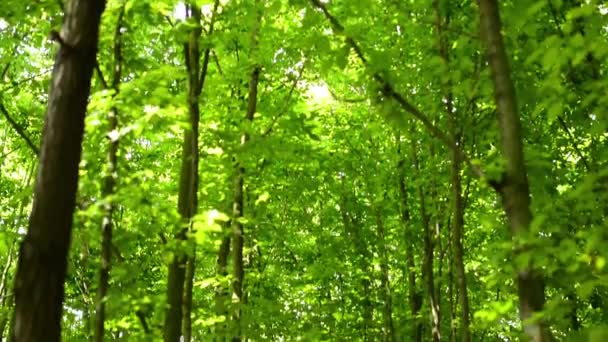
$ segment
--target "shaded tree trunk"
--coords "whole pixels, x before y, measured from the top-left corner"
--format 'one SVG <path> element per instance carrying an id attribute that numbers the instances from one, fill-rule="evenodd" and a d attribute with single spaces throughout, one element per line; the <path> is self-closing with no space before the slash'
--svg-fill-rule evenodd
<path id="1" fill-rule="evenodd" d="M 414 333 L 414 342 L 422 342 L 422 330 L 423 326 L 421 321 L 418 317 L 422 304 L 422 296 L 417 292 L 416 281 L 416 270 L 414 258 L 413 244 L 414 236 L 411 232 L 411 217 L 408 204 L 408 196 L 406 184 L 405 169 L 405 159 L 402 153 L 402 143 L 398 140 L 399 168 L 399 188 L 401 203 L 401 220 L 403 224 L 404 232 L 404 238 L 406 245 L 406 263 L 408 283 L 408 298 L 410 310 L 412 317 L 412 330 Z"/>
<path id="2" fill-rule="evenodd" d="M 381 261 L 380 265 L 381 271 L 381 281 L 383 289 L 383 334 L 383 341 L 387 342 L 389 341 L 393 342 L 397 341 L 396 333 L 394 327 L 393 319 L 392 296 L 390 284 L 388 258 L 386 249 L 385 230 L 380 210 L 376 210 L 376 221 L 380 255 Z"/>
<path id="3" fill-rule="evenodd" d="M 369 262 L 372 260 L 372 256 L 360 232 L 360 224 L 353 215 L 349 214 L 346 195 L 342 195 L 340 207 L 340 212 L 344 226 L 346 231 L 346 235 L 350 237 L 357 254 L 356 260 L 362 273 L 366 275 L 372 272 Z M 373 313 L 374 309 L 371 298 L 371 283 L 369 275 L 361 278 L 361 286 L 363 291 L 363 295 L 360 301 L 360 305 L 362 309 L 363 325 L 361 329 L 363 332 L 363 341 L 368 341 L 372 335 L 373 321 Z"/>
<path id="4" fill-rule="evenodd" d="M 231 239 L 228 233 L 228 229 L 230 225 L 230 221 L 227 227 L 223 226 L 222 231 L 224 235 L 221 242 L 218 252 L 218 256 L 216 264 L 216 270 L 217 274 L 220 279 L 220 284 L 215 289 L 215 306 L 216 316 L 224 316 L 224 322 L 221 322 L 215 326 L 215 335 L 218 341 L 224 341 L 226 336 L 226 321 L 228 318 L 228 312 L 226 308 L 226 301 L 228 300 L 227 296 L 228 292 L 224 283 L 225 279 L 228 274 L 228 270 L 227 268 L 230 251 L 230 245 Z"/>
<path id="5" fill-rule="evenodd" d="M 187 14 L 188 20 L 192 21 L 193 27 L 188 41 L 184 47 L 185 58 L 188 75 L 188 97 L 189 127 L 184 132 L 184 137 L 182 149 L 182 159 L 178 200 L 178 211 L 183 221 L 183 226 L 176 235 L 177 245 L 173 259 L 169 266 L 167 290 L 167 305 L 164 329 L 164 338 L 166 342 L 179 342 L 182 334 L 182 328 L 183 316 L 190 313 L 183 312 L 184 287 L 186 268 L 188 257 L 182 250 L 187 238 L 187 233 L 191 225 L 191 220 L 197 212 L 198 170 L 199 155 L 198 150 L 198 129 L 200 118 L 199 99 L 202 88 L 200 64 L 199 40 L 202 32 L 201 23 L 201 11 L 196 5 L 188 4 Z"/>
<path id="6" fill-rule="evenodd" d="M 194 278 L 195 274 L 196 262 L 196 258 L 195 249 L 193 249 L 192 254 L 187 257 L 185 276 L 183 306 L 182 310 L 183 314 L 183 324 L 182 328 L 183 340 L 185 342 L 190 342 L 192 337 L 191 319 L 192 303 L 192 294 Z"/>
<path id="7" fill-rule="evenodd" d="M 115 138 L 110 135 L 107 166 L 107 174 L 105 177 L 102 190 L 102 196 L 107 200 L 103 207 L 104 215 L 101 228 L 102 236 L 101 259 L 99 271 L 99 283 L 96 296 L 96 300 L 94 341 L 99 342 L 104 341 L 104 332 L 106 304 L 105 298 L 108 290 L 110 270 L 111 270 L 112 246 L 113 214 L 115 206 L 113 198 L 108 198 L 115 193 L 115 189 L 117 174 L 117 154 L 119 145 L 119 141 L 118 137 Z M 123 26 L 124 10 L 123 5 L 118 16 L 116 28 L 114 34 L 114 59 L 112 88 L 115 92 L 114 97 L 118 96 L 122 67 L 122 52 L 121 31 Z M 114 132 L 118 130 L 118 110 L 114 104 L 108 116 L 109 124 L 109 131 Z"/>
<path id="8" fill-rule="evenodd" d="M 437 300 L 435 288 L 434 269 L 434 240 L 430 222 L 431 216 L 426 209 L 426 196 L 423 186 L 419 186 L 418 191 L 423 232 L 423 237 L 424 255 L 423 259 L 422 272 L 426 287 L 427 296 L 428 296 L 430 312 L 431 334 L 433 342 L 437 342 L 441 340 L 440 318 L 440 306 Z M 412 144 L 412 156 L 418 176 L 420 173 L 420 167 L 417 155 L 416 145 Z"/>
<path id="9" fill-rule="evenodd" d="M 244 303 L 243 293 L 244 275 L 244 261 L 243 257 L 244 237 L 244 226 L 242 222 L 244 215 L 244 183 L 245 169 L 241 161 L 237 157 L 237 161 L 235 166 L 236 174 L 234 181 L 233 220 L 232 219 L 233 233 L 232 241 L 233 245 L 232 251 L 233 255 L 233 282 L 232 287 L 233 297 L 237 301 L 232 317 L 233 325 L 235 329 L 232 340 L 237 341 L 241 341 L 241 307 Z M 256 63 L 251 72 L 249 80 L 248 98 L 247 111 L 244 119 L 252 123 L 256 111 L 258 86 L 261 69 Z M 255 25 L 252 30 L 250 56 L 257 47 L 258 37 L 262 16 L 260 7 L 260 1 L 256 0 L 254 5 L 257 12 L 257 17 Z M 247 144 L 249 137 L 249 133 L 245 132 L 241 136 L 241 146 Z"/>
<path id="10" fill-rule="evenodd" d="M 457 150 L 453 149 L 450 151 L 451 157 L 451 168 L 450 172 L 452 192 L 452 204 L 453 208 L 452 215 L 453 219 L 451 229 L 452 240 L 450 244 L 452 251 L 453 261 L 453 265 L 456 271 L 458 301 L 460 305 L 460 340 L 464 342 L 471 342 L 470 325 L 470 317 L 468 293 L 464 263 L 463 259 L 464 255 L 463 242 L 464 218 L 464 203 L 462 195 L 462 182 L 460 174 L 462 161 L 460 154 Z M 457 123 L 459 120 L 458 115 L 454 108 L 453 97 L 451 82 L 449 81 L 443 83 L 444 91 L 444 97 L 449 127 L 450 135 L 455 146 L 461 146 L 461 133 Z M 449 70 L 449 64 L 448 41 L 444 29 L 444 25 L 449 25 L 449 14 L 442 18 L 442 14 L 440 9 L 439 0 L 433 1 L 435 11 L 439 53 L 441 58 L 445 64 L 446 70 Z"/>
<path id="11" fill-rule="evenodd" d="M 491 71 L 497 109 L 501 141 L 501 150 L 505 163 L 505 169 L 501 179 L 495 186 L 502 200 L 504 209 L 512 234 L 516 238 L 528 233 L 532 217 L 530 209 L 530 197 L 526 166 L 524 160 L 523 144 L 521 136 L 521 126 L 517 106 L 514 85 L 511 78 L 508 60 L 502 37 L 498 5 L 497 0 L 480 0 L 480 30 L 487 49 L 487 56 Z M 518 290 L 520 317 L 524 326 L 524 331 L 530 340 L 535 342 L 548 341 L 552 339 L 548 328 L 542 321 L 530 320 L 535 314 L 543 310 L 544 302 L 544 281 L 542 275 L 529 265 L 523 267 L 517 266 L 517 273 L 516 277 Z M 519 252 L 531 253 L 531 251 L 520 250 Z"/>
<path id="12" fill-rule="evenodd" d="M 11 338 L 14 342 L 35 341 L 59 341 L 61 337 L 61 320 L 67 260 L 71 237 L 72 220 L 78 181 L 78 167 L 81 155 L 84 121 L 90 89 L 90 82 L 96 58 L 100 18 L 105 8 L 105 1 L 72 0 L 68 3 L 61 33 L 54 32 L 53 36 L 60 45 L 53 70 L 39 163 L 28 232 L 21 245 L 15 283 L 15 298 L 14 327 Z"/>

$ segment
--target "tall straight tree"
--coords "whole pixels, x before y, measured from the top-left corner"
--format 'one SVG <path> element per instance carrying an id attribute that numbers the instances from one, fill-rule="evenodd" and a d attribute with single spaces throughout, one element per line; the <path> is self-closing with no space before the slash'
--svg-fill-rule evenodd
<path id="1" fill-rule="evenodd" d="M 73 0 L 68 2 L 61 32 L 52 32 L 52 38 L 58 42 L 59 48 L 53 69 L 37 176 L 28 231 L 21 245 L 15 283 L 15 312 L 13 333 L 10 340 L 17 342 L 36 341 L 58 342 L 61 337 L 61 321 L 67 260 L 71 237 L 72 219 L 78 182 L 78 167 L 81 156 L 84 122 L 90 90 L 91 77 L 96 61 L 100 19 L 105 7 L 105 0 Z"/>
<path id="2" fill-rule="evenodd" d="M 452 240 L 450 244 L 452 251 L 454 268 L 456 269 L 456 276 L 458 300 L 460 307 L 460 341 L 467 342 L 471 341 L 469 303 L 465 269 L 463 260 L 464 256 L 463 242 L 464 230 L 464 203 L 462 194 L 461 163 L 462 165 L 461 157 L 456 149 L 450 150 L 451 158 L 451 168 L 450 173 L 452 192 L 452 204 L 453 210 L 452 215 L 453 219 L 451 224 Z M 448 48 L 449 44 L 446 31 L 447 27 L 450 23 L 450 18 L 448 14 L 442 14 L 440 0 L 433 0 L 436 19 L 436 25 L 439 55 L 443 62 L 446 70 L 449 70 L 450 58 Z M 445 104 L 449 127 L 449 133 L 453 140 L 454 146 L 461 146 L 462 141 L 461 137 L 462 135 L 458 126 L 459 119 L 458 114 L 454 107 L 454 98 L 452 90 L 452 83 L 448 80 L 443 82 L 443 101 Z"/>
<path id="3" fill-rule="evenodd" d="M 182 315 L 183 319 L 182 326 L 182 332 L 185 342 L 190 342 L 192 335 L 192 323 L 191 319 L 193 283 L 195 275 L 196 259 L 196 249 L 193 249 L 187 257 L 186 266 L 182 310 Z M 193 106 L 199 107 L 199 101 L 201 93 L 205 83 L 210 57 L 211 47 L 209 46 L 204 49 L 202 63 L 197 61 L 194 65 L 190 66 L 190 62 L 188 62 L 190 86 L 189 104 L 191 112 Z M 186 60 L 200 59 L 198 40 L 202 32 L 194 30 L 191 34 L 186 50 L 189 56 Z M 207 35 L 209 37 L 213 34 L 217 10 L 219 5 L 219 0 L 215 0 Z M 192 68 L 200 66 L 201 70 L 196 89 L 193 80 L 196 75 L 192 73 Z M 196 171 L 198 174 L 198 165 Z"/>
<path id="4" fill-rule="evenodd" d="M 187 20 L 191 21 L 192 27 L 188 40 L 184 45 L 184 54 L 188 77 L 188 93 L 187 97 L 188 109 L 188 127 L 184 131 L 178 201 L 178 211 L 182 219 L 182 225 L 175 236 L 179 245 L 169 266 L 167 289 L 167 305 L 164 329 L 164 339 L 168 342 L 180 341 L 183 331 L 184 314 L 190 315 L 189 306 L 184 307 L 184 299 L 191 301 L 191 294 L 185 294 L 186 267 L 190 264 L 191 273 L 190 277 L 193 277 L 194 267 L 194 255 L 188 255 L 181 250 L 182 244 L 187 238 L 187 234 L 191 227 L 191 222 L 197 211 L 198 203 L 197 193 L 198 189 L 198 165 L 199 161 L 198 138 L 200 115 L 199 101 L 205 79 L 209 57 L 208 48 L 205 52 L 205 58 L 201 69 L 199 42 L 202 33 L 200 8 L 195 3 L 188 3 L 187 8 Z M 190 326 L 187 322 L 186 329 L 189 336 Z"/>
<path id="5" fill-rule="evenodd" d="M 105 328 L 104 330 L 105 320 L 106 302 L 105 298 L 109 287 L 109 279 L 111 267 L 112 250 L 113 216 L 115 205 L 114 200 L 111 196 L 115 193 L 115 189 L 117 178 L 117 156 L 119 144 L 119 138 L 113 134 L 109 134 L 110 142 L 107 157 L 107 173 L 104 179 L 102 187 L 102 194 L 106 199 L 104 206 L 104 213 L 101 230 L 102 234 L 101 260 L 99 270 L 99 281 L 96 300 L 94 338 L 95 342 L 102 342 L 104 339 Z M 114 57 L 112 83 L 111 88 L 114 92 L 114 97 L 118 96 L 122 69 L 122 44 L 121 40 L 125 10 L 125 6 L 121 6 L 118 16 L 117 23 L 114 33 L 113 52 Z M 111 109 L 108 116 L 109 126 L 110 133 L 114 133 L 118 128 L 118 110 L 115 104 Z M 108 84 L 103 84 L 106 88 Z"/>
<path id="6" fill-rule="evenodd" d="M 244 228 L 242 220 L 244 216 L 244 183 L 245 169 L 241 162 L 237 157 L 236 170 L 236 175 L 234 179 L 233 220 L 232 219 L 233 231 L 233 235 L 232 239 L 233 247 L 232 251 L 233 255 L 233 298 L 236 298 L 237 304 L 233 314 L 233 321 L 235 329 L 232 340 L 237 341 L 241 341 L 241 310 L 240 306 L 244 304 L 243 290 L 244 278 L 244 261 L 243 257 L 244 239 Z M 255 60 L 249 79 L 248 100 L 245 120 L 252 122 L 257 108 L 257 94 L 261 68 Z M 254 4 L 256 13 L 256 17 L 251 34 L 251 49 L 249 53 L 250 58 L 255 58 L 255 53 L 257 48 L 262 17 L 261 1 L 256 0 Z M 240 142 L 243 146 L 249 141 L 249 133 L 245 132 L 241 136 Z"/>
<path id="7" fill-rule="evenodd" d="M 488 60 L 491 71 L 498 117 L 501 141 L 501 150 L 505 163 L 505 170 L 496 187 L 501 198 L 511 232 L 516 239 L 528 233 L 532 217 L 530 206 L 530 193 L 527 174 L 527 169 L 524 159 L 523 144 L 521 134 L 521 125 L 518 111 L 514 84 L 511 78 L 509 63 L 502 36 L 498 4 L 496 0 L 479 0 L 481 33 L 486 46 Z M 543 310 L 544 302 L 544 283 L 542 275 L 529 265 L 521 266 L 517 265 L 517 281 L 520 317 L 524 326 L 525 333 L 531 341 L 538 342 L 550 341 L 551 337 L 548 327 L 542 322 L 533 317 L 537 313 Z"/>
<path id="8" fill-rule="evenodd" d="M 414 256 L 414 250 L 413 245 L 415 244 L 410 209 L 409 205 L 408 191 L 406 183 L 406 171 L 405 166 L 406 162 L 402 139 L 399 134 L 397 137 L 398 155 L 399 159 L 398 166 L 398 184 L 400 196 L 400 216 L 404 231 L 406 265 L 408 296 L 408 302 L 412 319 L 412 323 L 413 341 L 418 342 L 422 342 L 422 332 L 423 326 L 422 322 L 418 317 L 422 304 L 422 296 L 417 292 L 416 271 Z"/>

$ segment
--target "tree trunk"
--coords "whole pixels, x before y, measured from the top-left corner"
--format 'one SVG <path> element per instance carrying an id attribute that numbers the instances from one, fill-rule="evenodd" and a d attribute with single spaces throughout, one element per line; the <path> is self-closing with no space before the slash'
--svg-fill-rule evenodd
<path id="1" fill-rule="evenodd" d="M 196 259 L 195 250 L 193 250 L 193 254 L 188 256 L 186 264 L 185 279 L 183 298 L 183 325 L 182 329 L 183 339 L 184 342 L 190 342 L 192 337 L 191 319 L 192 303 L 192 294 L 195 272 L 196 263 Z"/>
<path id="2" fill-rule="evenodd" d="M 414 334 L 414 342 L 422 342 L 422 323 L 418 317 L 422 302 L 422 297 L 417 293 L 416 282 L 416 276 L 413 246 L 413 234 L 410 233 L 411 227 L 411 218 L 408 203 L 408 197 L 405 176 L 405 160 L 402 154 L 402 143 L 398 140 L 399 168 L 399 188 L 401 200 L 401 220 L 403 224 L 404 232 L 404 238 L 406 245 L 406 263 L 408 283 L 408 298 L 412 320 L 412 330 Z"/>
<path id="3" fill-rule="evenodd" d="M 188 96 L 189 126 L 184 132 L 181 170 L 178 201 L 178 211 L 183 221 L 183 226 L 176 235 L 178 245 L 169 268 L 167 291 L 167 302 L 168 306 L 165 318 L 165 342 L 178 342 L 182 333 L 183 316 L 190 313 L 183 312 L 184 287 L 186 266 L 188 258 L 182 249 L 190 226 L 192 217 L 196 214 L 197 208 L 198 174 L 198 163 L 199 159 L 198 146 L 198 129 L 200 118 L 199 99 L 202 88 L 200 76 L 200 60 L 199 41 L 202 31 L 200 24 L 201 20 L 201 13 L 199 8 L 192 4 L 188 4 L 188 19 L 193 21 L 194 26 L 190 34 L 189 40 L 185 45 L 185 57 L 189 83 Z"/>
<path id="4" fill-rule="evenodd" d="M 347 236 L 350 236 L 357 256 L 357 262 L 361 271 L 365 275 L 371 275 L 372 271 L 369 264 L 372 259 L 372 255 L 361 235 L 359 222 L 356 222 L 352 215 L 347 211 L 348 205 L 346 196 L 342 195 L 340 207 L 340 212 Z M 360 328 L 363 333 L 362 341 L 368 341 L 372 335 L 371 331 L 373 327 L 373 312 L 374 308 L 372 304 L 371 295 L 371 276 L 363 276 L 361 279 L 361 285 L 363 293 L 360 303 L 362 310 L 363 326 Z"/>
<path id="5" fill-rule="evenodd" d="M 397 341 L 396 333 L 394 328 L 392 306 L 392 295 L 390 285 L 389 271 L 388 258 L 386 248 L 385 233 L 384 222 L 383 222 L 380 210 L 376 210 L 376 221 L 379 246 L 379 250 L 381 261 L 380 267 L 381 269 L 381 281 L 383 289 L 383 331 L 383 341 L 386 342 L 390 341 L 395 342 Z"/>
<path id="6" fill-rule="evenodd" d="M 68 5 L 61 33 L 54 32 L 54 37 L 60 45 L 53 70 L 36 183 L 28 232 L 21 245 L 15 283 L 15 299 L 14 328 L 11 340 L 16 342 L 35 341 L 59 341 L 61 337 L 61 320 L 67 260 L 71 237 L 72 220 L 78 181 L 78 167 L 81 155 L 84 121 L 90 89 L 90 82 L 96 58 L 100 18 L 105 8 L 105 1 L 71 0 Z"/>
<path id="7" fill-rule="evenodd" d="M 460 174 L 461 170 L 461 157 L 457 150 L 451 149 L 451 168 L 450 172 L 451 176 L 453 216 L 452 227 L 452 240 L 450 243 L 452 250 L 454 268 L 456 269 L 458 293 L 458 298 L 461 309 L 460 324 L 460 340 L 464 342 L 471 342 L 470 327 L 470 319 L 468 293 L 463 257 L 464 256 L 463 241 L 464 219 L 464 204 L 462 194 L 462 182 Z M 443 83 L 446 109 L 450 133 L 455 146 L 461 146 L 461 134 L 457 124 L 459 121 L 458 115 L 453 106 L 453 96 L 451 82 L 449 81 Z M 433 1 L 435 11 L 439 53 L 441 58 L 445 64 L 446 70 L 449 70 L 449 63 L 448 42 L 443 25 L 449 25 L 449 16 L 445 14 L 445 21 L 442 16 L 438 0 Z"/>
<path id="8" fill-rule="evenodd" d="M 97 291 L 95 318 L 95 322 L 94 341 L 99 342 L 104 341 L 105 308 L 106 310 L 105 299 L 108 289 L 110 269 L 111 269 L 112 245 L 113 214 L 115 206 L 114 201 L 110 196 L 114 195 L 117 175 L 117 154 L 119 145 L 119 141 L 118 137 L 111 137 L 109 144 L 107 168 L 102 190 L 102 195 L 106 200 L 104 207 L 104 216 L 102 220 L 102 236 L 101 259 L 99 271 L 99 283 Z M 119 93 L 119 88 L 122 68 L 121 37 L 121 30 L 123 26 L 124 10 L 124 5 L 120 11 L 114 35 L 114 59 L 112 88 L 115 92 L 114 97 Z M 108 116 L 109 124 L 109 132 L 116 132 L 118 129 L 118 110 L 114 104 Z"/>
<path id="9" fill-rule="evenodd" d="M 511 78 L 508 60 L 501 33 L 501 26 L 497 0 L 479 0 L 480 14 L 481 35 L 485 43 L 494 86 L 495 100 L 497 108 L 501 140 L 501 150 L 505 163 L 505 170 L 502 178 L 496 187 L 502 200 L 504 209 L 512 234 L 515 238 L 527 234 L 532 219 L 527 171 L 524 159 L 521 131 L 514 86 Z M 517 266 L 517 285 L 518 289 L 520 317 L 523 323 L 525 333 L 532 342 L 551 341 L 551 336 L 548 328 L 542 321 L 530 320 L 535 314 L 543 310 L 544 302 L 544 284 L 543 277 L 529 265 L 523 267 Z"/>
<path id="10" fill-rule="evenodd" d="M 228 313 L 226 307 L 227 296 L 228 292 L 224 283 L 225 279 L 228 274 L 227 266 L 228 264 L 228 259 L 230 252 L 230 244 L 231 240 L 228 234 L 229 222 L 227 227 L 223 225 L 222 230 L 224 235 L 218 252 L 217 267 L 217 274 L 220 279 L 220 283 L 215 290 L 215 304 L 216 316 L 224 318 L 224 321 L 215 325 L 215 335 L 218 341 L 224 341 L 226 336 L 226 321 L 228 318 Z"/>
<path id="11" fill-rule="evenodd" d="M 441 340 L 440 317 L 440 306 L 436 298 L 434 272 L 434 247 L 433 234 L 430 221 L 431 216 L 426 209 L 426 196 L 423 187 L 419 185 L 418 192 L 420 203 L 420 211 L 423 229 L 424 255 L 422 269 L 423 277 L 425 281 L 427 295 L 429 300 L 432 342 L 437 342 Z M 420 173 L 420 167 L 417 155 L 416 145 L 412 143 L 412 156 L 418 176 Z"/>
<path id="12" fill-rule="evenodd" d="M 244 236 L 244 232 L 242 220 L 244 216 L 244 181 L 245 169 L 237 157 L 237 162 L 235 166 L 236 172 L 234 184 L 233 219 L 232 223 L 233 227 L 233 235 L 232 239 L 233 245 L 233 282 L 232 287 L 233 293 L 233 297 L 237 302 L 232 316 L 233 324 L 235 330 L 232 341 L 241 341 L 241 307 L 244 303 L 243 293 L 244 275 L 244 262 L 243 258 Z M 250 75 L 248 94 L 248 105 L 245 120 L 252 122 L 256 111 L 258 86 L 261 68 L 256 63 Z M 260 1 L 256 0 L 254 5 L 257 12 L 257 17 L 255 25 L 252 30 L 250 57 L 257 47 L 259 28 L 261 24 L 261 16 Z M 246 145 L 249 139 L 249 134 L 245 131 L 241 136 L 241 146 Z"/>

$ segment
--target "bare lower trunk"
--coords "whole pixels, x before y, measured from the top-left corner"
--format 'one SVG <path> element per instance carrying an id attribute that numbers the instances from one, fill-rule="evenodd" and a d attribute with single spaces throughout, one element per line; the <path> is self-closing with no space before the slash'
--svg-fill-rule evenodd
<path id="1" fill-rule="evenodd" d="M 384 223 L 379 209 L 376 213 L 377 230 L 379 245 L 379 249 L 381 261 L 380 267 L 381 269 L 381 280 L 383 291 L 382 296 L 383 294 L 383 341 L 387 342 L 389 341 L 393 342 L 397 341 L 396 333 L 394 328 L 392 306 L 392 296 L 390 284 L 388 258 L 386 249 L 385 232 Z"/>
<path id="2" fill-rule="evenodd" d="M 518 113 L 514 86 L 511 78 L 508 60 L 502 37 L 498 5 L 497 0 L 479 0 L 480 11 L 481 35 L 485 43 L 494 86 L 495 100 L 497 108 L 501 140 L 501 149 L 505 164 L 505 169 L 502 179 L 496 184 L 512 234 L 515 238 L 527 234 L 532 218 L 530 207 L 530 199 L 526 165 L 524 161 L 523 145 L 521 135 L 521 126 Z M 530 318 L 544 309 L 544 283 L 542 275 L 529 265 L 523 267 L 517 266 L 517 285 L 518 289 L 520 317 L 523 323 L 525 333 L 531 341 L 538 342 L 550 341 L 551 337 L 548 327 L 541 321 Z M 532 253 L 524 249 L 519 252 Z"/>
<path id="3" fill-rule="evenodd" d="M 34 196 L 28 232 L 21 245 L 15 283 L 15 297 L 14 328 L 11 340 L 17 342 L 42 341 L 55 342 L 61 339 L 61 321 L 64 286 L 71 235 L 72 220 L 78 181 L 78 166 L 81 155 L 81 146 L 84 128 L 84 120 L 90 88 L 90 82 L 96 59 L 100 17 L 105 8 L 105 1 L 95 1 L 73 0 L 68 3 L 62 31 L 53 35 L 60 45 L 53 71 Z"/>
<path id="4" fill-rule="evenodd" d="M 191 319 L 192 303 L 192 294 L 196 263 L 196 256 L 193 251 L 193 254 L 188 256 L 186 263 L 185 278 L 184 290 L 183 295 L 183 325 L 182 329 L 183 339 L 184 342 L 190 342 L 192 337 Z"/>
<path id="5" fill-rule="evenodd" d="M 451 149 L 451 173 L 453 217 L 451 235 L 452 240 L 450 244 L 452 250 L 453 264 L 456 274 L 458 301 L 461 307 L 460 314 L 460 340 L 464 342 L 471 342 L 470 327 L 470 318 L 468 294 L 463 256 L 464 206 L 462 195 L 462 182 L 460 174 L 461 170 L 461 157 L 457 150 Z M 458 114 L 454 109 L 451 82 L 447 81 L 444 85 L 444 92 L 446 109 L 451 137 L 455 146 L 461 146 L 460 130 L 457 124 L 459 121 Z M 449 25 L 449 15 L 443 16 L 440 9 L 439 0 L 434 0 L 434 5 L 436 17 L 436 25 L 438 37 L 438 45 L 440 56 L 444 62 L 447 69 L 449 69 L 449 58 L 448 49 L 449 43 L 445 34 L 444 25 Z"/>
<path id="6" fill-rule="evenodd" d="M 231 243 L 230 235 L 227 234 L 227 227 L 223 227 L 223 231 L 225 235 L 222 240 L 218 253 L 217 264 L 217 274 L 220 279 L 220 283 L 215 290 L 215 309 L 217 317 L 223 317 L 223 321 L 215 325 L 215 335 L 218 341 L 224 341 L 226 336 L 226 328 L 227 326 L 226 321 L 228 318 L 228 312 L 226 306 L 228 291 L 224 283 L 226 277 L 228 273 L 227 267 L 228 263 L 228 259 L 230 252 L 230 241 Z"/>
<path id="7" fill-rule="evenodd" d="M 437 342 L 441 340 L 440 318 L 440 306 L 436 297 L 434 271 L 434 243 L 433 234 L 430 221 L 431 216 L 426 209 L 426 197 L 424 189 L 420 185 L 418 192 L 420 203 L 420 210 L 423 232 L 424 257 L 423 259 L 422 272 L 426 287 L 427 296 L 429 304 L 430 312 L 431 334 L 433 342 Z M 412 157 L 416 168 L 417 174 L 420 174 L 420 168 L 416 150 L 416 146 L 412 143 Z"/>
<path id="8" fill-rule="evenodd" d="M 233 325 L 235 329 L 232 339 L 234 341 L 240 341 L 242 337 L 241 326 L 241 307 L 245 302 L 243 295 L 244 273 L 243 246 L 244 248 L 244 227 L 242 222 L 244 205 L 244 181 L 245 169 L 237 159 L 236 168 L 236 174 L 234 182 L 233 225 L 233 235 L 232 239 L 233 245 L 233 297 L 236 301 L 236 307 L 232 314 Z M 256 64 L 250 74 L 248 94 L 248 104 L 245 119 L 247 121 L 252 122 L 256 111 L 258 86 L 261 68 Z M 255 25 L 252 30 L 250 55 L 257 47 L 259 28 L 261 21 L 261 14 L 260 1 L 256 0 L 254 5 L 257 12 L 257 17 Z M 245 145 L 249 139 L 248 133 L 243 133 L 241 137 L 241 145 Z"/>
<path id="9" fill-rule="evenodd" d="M 99 283 L 96 296 L 95 321 L 94 341 L 99 342 L 104 341 L 104 332 L 106 303 L 105 298 L 108 290 L 111 265 L 112 249 L 113 211 L 115 207 L 113 199 L 107 199 L 109 196 L 113 195 L 115 191 L 117 172 L 117 155 L 119 144 L 118 138 L 112 138 L 109 143 L 107 175 L 105 177 L 102 192 L 103 197 L 108 200 L 104 206 L 104 216 L 102 220 L 102 236 L 101 259 L 99 271 Z M 123 26 L 124 6 L 119 14 L 117 24 L 114 35 L 114 66 L 112 86 L 116 96 L 119 90 L 122 66 L 121 61 L 122 57 L 121 52 L 121 30 Z M 108 117 L 109 121 L 109 132 L 118 131 L 118 112 L 117 107 L 113 106 Z"/>
<path id="10" fill-rule="evenodd" d="M 405 169 L 405 160 L 402 154 L 402 143 L 398 140 L 399 166 L 399 187 L 401 203 L 401 219 L 404 231 L 404 239 L 406 246 L 406 266 L 408 282 L 408 299 L 412 321 L 412 330 L 414 334 L 414 342 L 422 342 L 422 322 L 418 317 L 422 302 L 422 297 L 417 293 L 416 276 L 416 271 L 413 247 L 414 243 L 413 238 L 411 222 L 411 217 L 408 202 L 408 196 L 406 184 Z"/>

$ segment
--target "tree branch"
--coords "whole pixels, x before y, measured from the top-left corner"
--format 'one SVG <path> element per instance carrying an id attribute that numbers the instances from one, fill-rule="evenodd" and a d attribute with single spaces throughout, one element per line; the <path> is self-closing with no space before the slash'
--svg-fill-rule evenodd
<path id="1" fill-rule="evenodd" d="M 382 93 L 386 96 L 392 98 L 400 105 L 402 109 L 409 113 L 422 123 L 425 127 L 433 136 L 439 140 L 448 148 L 456 152 L 461 160 L 463 160 L 471 169 L 476 177 L 480 178 L 484 178 L 484 172 L 478 165 L 474 165 L 470 159 L 459 146 L 455 144 L 453 139 L 448 135 L 442 131 L 422 112 L 407 100 L 403 95 L 396 91 L 387 79 L 378 72 L 374 72 L 372 77 L 380 84 Z M 370 69 L 368 61 L 361 48 L 353 38 L 344 34 L 344 28 L 341 24 L 327 9 L 325 5 L 318 0 L 311 0 L 312 4 L 323 12 L 324 16 L 329 20 L 335 32 L 345 37 L 345 42 L 353 49 L 365 68 Z M 493 182 L 488 182 L 493 188 L 500 184 Z"/>
<path id="2" fill-rule="evenodd" d="M 8 111 L 4 105 L 2 101 L 0 101 L 0 110 L 10 124 L 20 137 L 24 139 L 28 146 L 33 152 L 35 155 L 39 155 L 39 149 L 31 140 L 25 131 L 10 115 Z"/>

